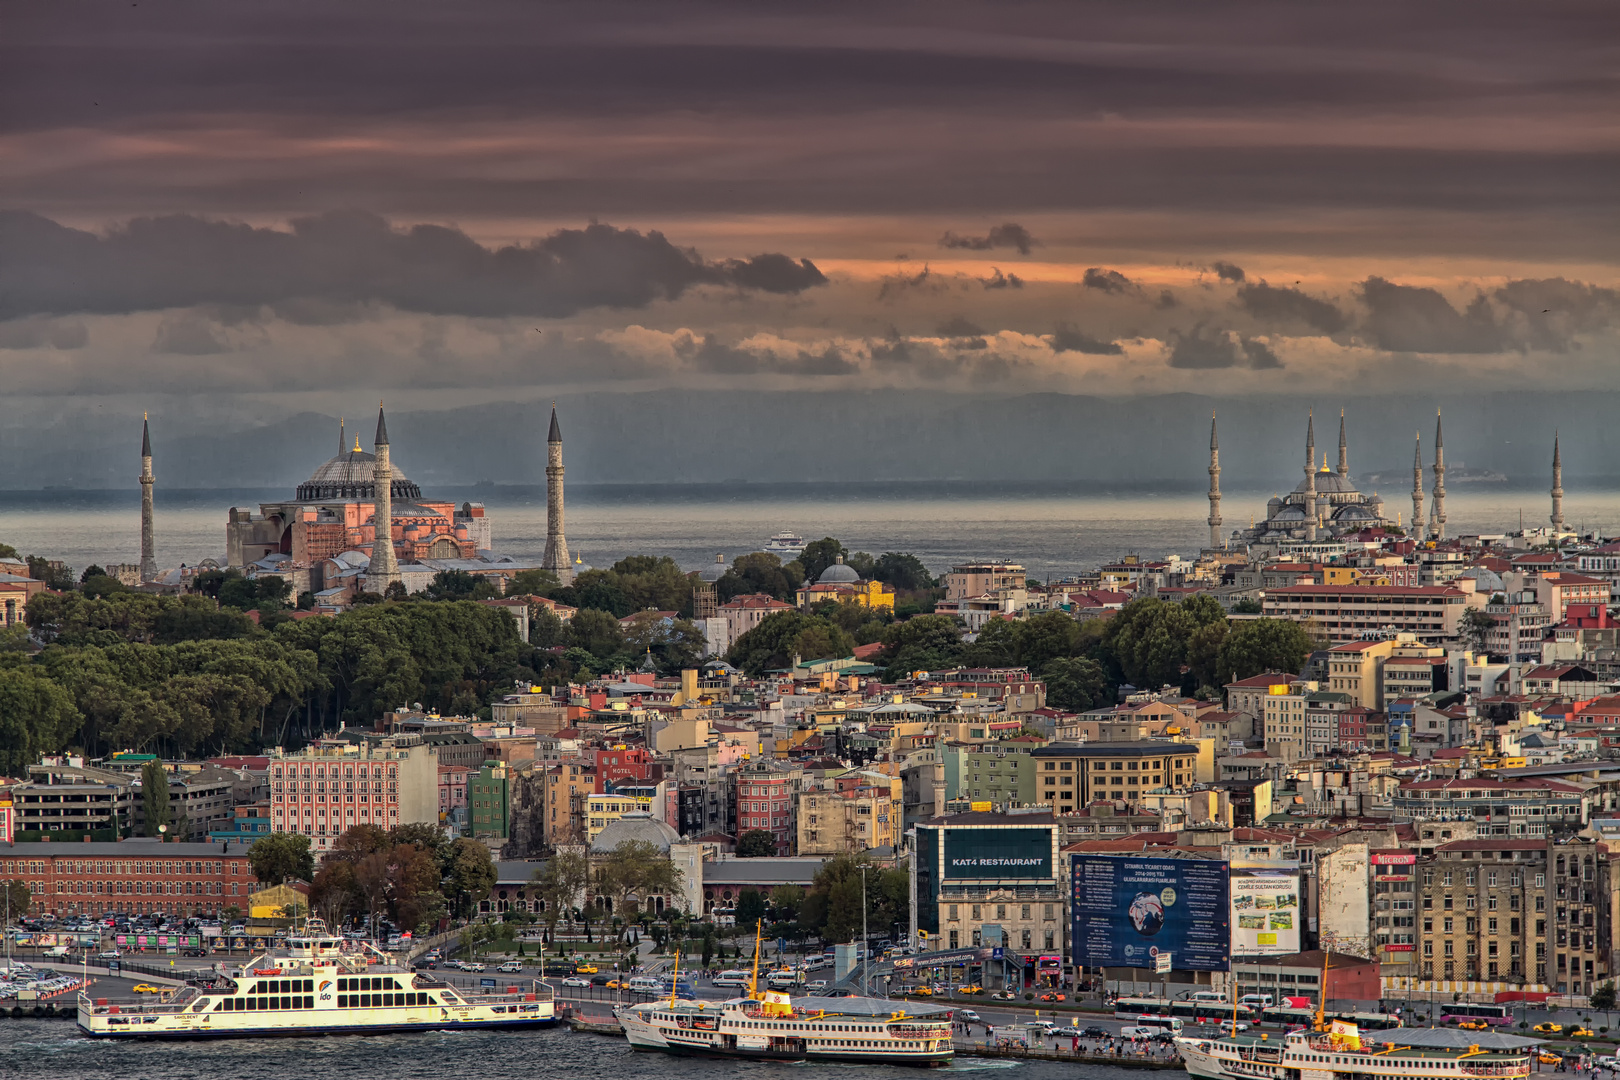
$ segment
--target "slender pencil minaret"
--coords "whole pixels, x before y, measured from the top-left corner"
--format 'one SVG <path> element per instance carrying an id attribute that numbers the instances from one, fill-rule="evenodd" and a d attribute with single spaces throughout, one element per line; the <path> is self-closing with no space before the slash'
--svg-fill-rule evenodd
<path id="1" fill-rule="evenodd" d="M 1423 487 L 1421 452 L 1421 435 L 1419 431 L 1415 438 L 1415 453 L 1414 457 L 1412 498 L 1413 512 L 1410 535 L 1420 541 L 1424 538 L 1424 517 L 1423 513 L 1425 498 Z"/>
<path id="2" fill-rule="evenodd" d="M 548 462 L 546 469 L 548 504 L 548 533 L 542 568 L 551 571 L 565 584 L 571 581 L 574 568 L 570 562 L 564 531 L 564 469 L 562 453 L 562 441 L 555 403 L 553 402 L 547 448 Z"/>
<path id="3" fill-rule="evenodd" d="M 1314 443 L 1314 409 L 1308 415 L 1308 427 L 1304 469 L 1306 481 L 1306 486 L 1304 491 L 1307 540 L 1313 542 L 1317 539 L 1316 477 Z"/>
<path id="4" fill-rule="evenodd" d="M 1443 437 L 1440 412 L 1437 407 L 1437 423 L 1435 461 L 1433 466 L 1434 484 L 1432 491 L 1433 497 L 1433 512 L 1431 518 L 1431 533 L 1436 540 L 1444 540 L 1446 517 L 1444 507 L 1445 492 L 1444 479 L 1446 468 L 1444 462 Z"/>
<path id="5" fill-rule="evenodd" d="M 340 428 L 337 457 L 343 457 L 348 450 L 346 442 L 345 418 L 340 415 Z"/>
<path id="6" fill-rule="evenodd" d="M 155 481 L 152 466 L 152 454 L 147 416 L 143 413 L 143 433 L 141 455 L 141 471 L 140 480 L 142 495 L 139 578 L 142 583 L 151 582 L 156 578 L 153 493 Z"/>
<path id="7" fill-rule="evenodd" d="M 1345 423 L 1345 413 L 1341 408 L 1341 420 L 1339 438 L 1339 451 L 1337 471 L 1340 477 L 1348 478 L 1348 456 Z"/>
<path id="8" fill-rule="evenodd" d="M 392 474 L 389 442 L 382 406 L 380 402 L 374 449 L 374 535 L 371 558 L 367 576 L 369 588 L 377 592 L 383 592 L 389 584 L 401 581 L 392 536 L 391 492 Z"/>
<path id="9" fill-rule="evenodd" d="M 1221 495 L 1219 485 L 1220 467 L 1215 415 L 1212 411 L 1209 476 L 1210 476 L 1209 503 L 1210 508 L 1207 523 L 1210 529 L 1210 549 L 1218 549 L 1221 545 L 1221 532 L 1222 518 L 1220 512 Z"/>
<path id="10" fill-rule="evenodd" d="M 1564 529 L 1563 498 L 1564 494 L 1561 479 L 1561 460 L 1558 434 L 1555 429 L 1555 444 L 1552 467 L 1553 475 L 1553 485 L 1550 492 L 1551 498 L 1551 512 L 1550 521 L 1555 533 L 1562 533 Z"/>

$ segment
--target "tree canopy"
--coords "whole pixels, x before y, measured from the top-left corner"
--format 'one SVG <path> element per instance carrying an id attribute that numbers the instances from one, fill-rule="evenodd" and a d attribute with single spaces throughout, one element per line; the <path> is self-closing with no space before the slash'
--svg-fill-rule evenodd
<path id="1" fill-rule="evenodd" d="M 737 640 L 727 654 L 728 661 L 755 677 L 768 670 L 788 667 L 796 656 L 805 661 L 849 656 L 855 645 L 845 631 L 829 619 L 796 611 L 779 611 L 768 616 Z"/>

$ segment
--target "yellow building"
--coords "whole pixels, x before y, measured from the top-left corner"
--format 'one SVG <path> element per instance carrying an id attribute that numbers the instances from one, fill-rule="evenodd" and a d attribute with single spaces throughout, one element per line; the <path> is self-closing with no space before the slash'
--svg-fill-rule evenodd
<path id="1" fill-rule="evenodd" d="M 585 796 L 585 812 L 587 828 L 587 843 L 594 842 L 601 830 L 627 813 L 639 811 L 651 812 L 651 800 L 647 798 L 612 794 L 592 794 Z"/>
<path id="2" fill-rule="evenodd" d="M 901 836 L 901 805 L 892 798 L 890 789 L 886 786 L 867 786 L 841 791 L 809 791 L 800 793 L 798 811 L 798 855 L 815 855 L 856 854 L 879 847 L 898 847 Z"/>
<path id="3" fill-rule="evenodd" d="M 1348 641 L 1330 648 L 1328 654 L 1328 681 L 1324 689 L 1332 692 L 1343 693 L 1350 697 L 1352 706 L 1380 711 L 1384 708 L 1382 680 L 1382 662 L 1393 654 L 1396 644 L 1393 640 L 1376 641 Z"/>

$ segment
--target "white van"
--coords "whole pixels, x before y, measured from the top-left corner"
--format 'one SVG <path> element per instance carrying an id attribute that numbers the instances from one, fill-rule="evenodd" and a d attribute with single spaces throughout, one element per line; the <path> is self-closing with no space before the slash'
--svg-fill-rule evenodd
<path id="1" fill-rule="evenodd" d="M 1263 1008 L 1269 1008 L 1273 1005 L 1274 999 L 1272 994 L 1258 993 L 1256 994 L 1246 994 L 1241 997 L 1240 1003 L 1244 1005 L 1257 1006 Z"/>
<path id="2" fill-rule="evenodd" d="M 717 987 L 746 987 L 750 984 L 752 977 L 750 971 L 733 969 L 723 971 L 713 979 L 713 985 Z"/>
<path id="3" fill-rule="evenodd" d="M 659 979 L 645 976 L 639 976 L 629 979 L 629 990 L 656 993 L 661 991 L 661 984 Z"/>
<path id="4" fill-rule="evenodd" d="M 804 980 L 803 973 L 792 970 L 777 970 L 769 973 L 767 977 L 767 986 L 773 989 L 784 989 L 802 984 Z"/>
<path id="5" fill-rule="evenodd" d="M 1207 1003 L 1225 1003 L 1226 999 L 1223 993 L 1211 991 L 1199 991 L 1192 994 L 1189 1000 L 1193 1002 L 1202 1004 Z"/>
<path id="6" fill-rule="evenodd" d="M 1119 1037 L 1126 1040 L 1136 1040 L 1151 1039 L 1160 1034 L 1163 1029 L 1144 1026 L 1125 1026 L 1120 1029 Z"/>

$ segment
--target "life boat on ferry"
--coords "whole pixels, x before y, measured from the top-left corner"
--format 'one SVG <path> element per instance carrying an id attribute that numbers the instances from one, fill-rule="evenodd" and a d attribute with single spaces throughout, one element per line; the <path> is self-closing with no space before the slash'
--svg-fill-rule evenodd
<path id="1" fill-rule="evenodd" d="M 257 976 L 278 976 L 282 974 L 282 970 L 276 966 L 269 968 L 257 968 L 253 969 L 252 973 Z"/>

